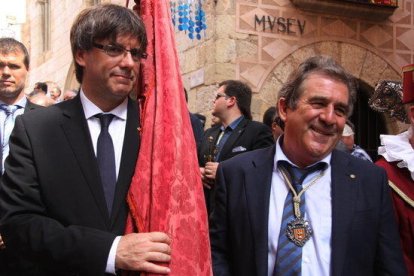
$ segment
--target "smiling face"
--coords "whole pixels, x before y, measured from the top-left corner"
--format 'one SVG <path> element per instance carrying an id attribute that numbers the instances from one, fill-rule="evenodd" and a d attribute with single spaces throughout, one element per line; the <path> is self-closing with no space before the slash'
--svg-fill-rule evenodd
<path id="1" fill-rule="evenodd" d="M 343 83 L 318 73 L 314 73 L 309 75 L 304 81 L 299 89 L 302 89 L 302 93 L 297 103 L 295 108 L 289 108 L 284 98 L 279 99 L 278 106 L 281 119 L 285 122 L 284 139 L 282 147 L 284 152 L 290 160 L 300 167 L 304 167 L 312 164 L 326 157 L 333 149 L 340 138 L 346 121 L 349 108 L 349 92 L 347 86 Z"/>
<path id="2" fill-rule="evenodd" d="M 6 53 L 0 53 L 0 100 L 8 104 L 12 104 L 16 102 L 24 96 L 23 90 L 25 86 L 25 83 L 28 71 L 24 63 L 24 55 L 21 51 L 17 50 L 12 52 Z"/>
<path id="3" fill-rule="evenodd" d="M 88 51 L 80 51 L 76 53 L 76 62 L 83 67 L 83 71 L 82 88 L 86 96 L 99 107 L 104 111 L 109 111 L 117 106 L 127 97 L 134 87 L 138 77 L 140 65 L 140 61 L 134 61 L 129 51 L 116 57 L 110 56 L 101 49 L 95 47 Z M 120 45 L 129 50 L 135 48 L 140 48 L 137 39 L 127 36 L 119 36 L 114 43 L 108 40 L 98 41 L 95 42 L 103 45 L 112 44 Z"/>

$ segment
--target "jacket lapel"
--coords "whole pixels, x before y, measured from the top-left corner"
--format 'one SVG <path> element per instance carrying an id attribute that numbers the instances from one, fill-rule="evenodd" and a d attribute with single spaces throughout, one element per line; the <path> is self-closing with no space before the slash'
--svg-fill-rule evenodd
<path id="1" fill-rule="evenodd" d="M 84 178 L 88 184 L 96 204 L 99 208 L 103 220 L 109 226 L 109 217 L 103 190 L 101 185 L 100 176 L 89 130 L 85 117 L 79 95 L 64 105 L 62 105 L 64 119 L 62 124 L 62 128 L 66 136 Z"/>
<path id="2" fill-rule="evenodd" d="M 274 146 L 265 150 L 264 154 L 256 155 L 255 159 L 252 160 L 252 164 L 247 168 L 245 185 L 246 193 L 246 198 L 249 214 L 249 218 L 251 222 L 251 233 L 253 233 L 253 237 L 255 252 L 254 251 L 257 275 L 267 275 L 268 243 L 268 223 L 269 207 L 271 184 L 275 150 L 275 146 Z"/>
<path id="3" fill-rule="evenodd" d="M 118 216 L 122 206 L 126 204 L 126 195 L 128 191 L 134 172 L 139 150 L 139 137 L 138 133 L 139 119 L 139 112 L 136 103 L 129 98 L 126 126 L 123 146 L 120 166 L 116 188 L 115 192 L 115 196 L 113 206 L 113 211 L 111 215 L 111 221 L 113 224 L 116 220 L 117 215 Z"/>
<path id="4" fill-rule="evenodd" d="M 349 165 L 350 160 L 334 149 L 332 156 L 331 164 L 332 166 L 331 174 L 332 186 L 332 252 L 331 257 L 333 275 L 340 275 L 340 273 L 343 269 L 347 247 L 348 235 L 354 211 L 355 202 L 355 196 L 357 192 L 357 188 L 359 183 L 359 174 L 352 168 Z"/>
<path id="5" fill-rule="evenodd" d="M 223 157 L 227 156 L 232 153 L 231 152 L 235 143 L 242 134 L 244 131 L 249 121 L 250 120 L 248 120 L 244 118 L 237 126 L 232 132 L 231 134 L 225 143 L 222 150 L 221 151 L 220 156 L 222 161 Z"/>

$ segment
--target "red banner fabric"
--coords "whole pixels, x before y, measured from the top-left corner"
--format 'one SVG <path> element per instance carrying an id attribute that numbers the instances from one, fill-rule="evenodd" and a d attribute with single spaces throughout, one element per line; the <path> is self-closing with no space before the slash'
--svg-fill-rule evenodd
<path id="1" fill-rule="evenodd" d="M 143 62 L 142 71 L 142 84 L 141 90 L 145 99 L 141 117 L 141 142 L 140 151 L 136 168 L 127 199 L 130 210 L 127 226 L 126 233 L 159 231 L 166 232 L 172 239 L 171 261 L 169 267 L 172 275 L 212 275 L 210 246 L 206 211 L 200 174 L 197 159 L 196 148 L 183 88 L 168 1 L 152 0 L 140 0 L 134 10 L 139 12 L 145 24 L 148 38 L 147 60 Z"/>

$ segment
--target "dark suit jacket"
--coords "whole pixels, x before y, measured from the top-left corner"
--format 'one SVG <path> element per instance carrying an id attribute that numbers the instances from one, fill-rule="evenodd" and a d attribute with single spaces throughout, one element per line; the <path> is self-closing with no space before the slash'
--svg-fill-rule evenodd
<path id="1" fill-rule="evenodd" d="M 219 162 L 226 160 L 239 154 L 261 148 L 267 147 L 274 144 L 274 140 L 270 128 L 259 122 L 249 120 L 244 118 L 233 131 L 223 146 L 218 161 Z M 216 126 L 207 130 L 206 131 L 203 137 L 203 141 L 200 146 L 198 157 L 200 166 L 204 168 L 206 161 L 204 157 L 210 153 L 211 146 L 216 144 L 220 131 L 220 126 Z M 208 211 L 209 215 L 214 208 L 214 189 L 208 189 L 204 188 L 205 198 Z M 213 143 L 209 142 L 209 137 L 213 137 Z"/>
<path id="2" fill-rule="evenodd" d="M 7 276 L 12 275 L 13 272 L 21 265 L 17 263 L 17 259 L 9 254 L 7 249 L 3 249 L 1 250 L 0 251 L 0 276 Z M 38 108 L 44 108 L 44 107 L 33 103 L 28 100 L 27 99 L 26 105 L 24 109 L 24 113 L 25 113 Z M 0 180 L 2 176 L 2 172 L 0 172 Z"/>
<path id="3" fill-rule="evenodd" d="M 218 162 L 224 161 L 241 153 L 261 148 L 267 147 L 274 144 L 274 140 L 270 129 L 265 125 L 259 122 L 249 120 L 244 118 L 233 131 L 224 145 L 221 151 Z M 210 146 L 209 137 L 213 137 L 213 145 L 216 144 L 220 131 L 220 126 L 215 126 L 205 131 L 199 152 L 199 161 L 201 168 L 206 164 L 204 156 L 209 153 Z"/>
<path id="4" fill-rule="evenodd" d="M 6 164 L 6 171 L 3 177 L 0 191 L 1 217 L 0 229 L 8 249 L 25 258 L 27 271 L 20 272 L 20 275 L 103 275 L 111 245 L 115 237 L 124 233 L 127 211 L 126 196 L 134 170 L 139 147 L 138 126 L 138 112 L 136 104 L 130 100 L 128 104 L 128 111 L 123 149 L 112 214 L 108 214 L 96 159 L 93 149 L 90 135 L 79 96 L 72 100 L 64 102 L 20 116 L 16 120 L 15 127 L 10 139 L 10 154 Z"/>
<path id="5" fill-rule="evenodd" d="M 342 275 L 406 275 L 401 249 L 385 172 L 369 162 L 357 159 L 346 153 L 334 151 L 331 160 L 332 170 L 332 208 L 331 275 L 337 276 Z M 216 206 L 211 218 L 211 239 L 214 276 L 228 275 L 266 276 L 268 266 L 268 219 L 272 172 L 274 160 L 275 146 L 258 150 L 238 156 L 219 165 L 217 182 Z M 353 174 L 355 178 L 349 176 Z"/>
<path id="6" fill-rule="evenodd" d="M 190 120 L 194 136 L 197 150 L 198 150 L 202 141 L 203 135 L 203 126 L 200 120 L 197 116 L 192 113 L 189 112 Z"/>

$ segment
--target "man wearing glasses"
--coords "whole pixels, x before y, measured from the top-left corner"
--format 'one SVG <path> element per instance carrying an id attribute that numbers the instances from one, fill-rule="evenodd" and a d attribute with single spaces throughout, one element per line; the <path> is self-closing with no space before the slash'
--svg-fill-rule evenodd
<path id="1" fill-rule="evenodd" d="M 145 55 L 147 41 L 143 21 L 132 11 L 117 5 L 98 5 L 80 13 L 72 27 L 70 37 L 77 79 L 81 84 L 80 92 L 74 99 L 66 101 L 27 116 L 18 117 L 10 141 L 10 152 L 0 192 L 1 216 L 0 228 L 6 247 L 22 258 L 25 264 L 15 275 L 103 275 L 114 274 L 119 270 L 142 271 L 164 275 L 170 271 L 163 264 L 170 260 L 170 239 L 164 232 L 136 233 L 123 236 L 127 214 L 126 195 L 134 172 L 139 146 L 139 137 L 137 131 L 139 121 L 137 105 L 128 97 L 139 77 L 140 62 Z"/>
<path id="2" fill-rule="evenodd" d="M 216 172 L 219 162 L 226 160 L 232 157 L 245 152 L 269 146 L 274 143 L 270 129 L 265 125 L 256 121 L 252 121 L 252 117 L 250 108 L 252 96 L 252 92 L 249 86 L 240 81 L 234 80 L 228 80 L 220 83 L 214 101 L 212 114 L 221 120 L 221 124 L 209 129 L 205 132 L 199 153 L 199 160 L 204 188 L 208 213 L 210 214 L 214 208 L 214 184 L 216 176 Z"/>

